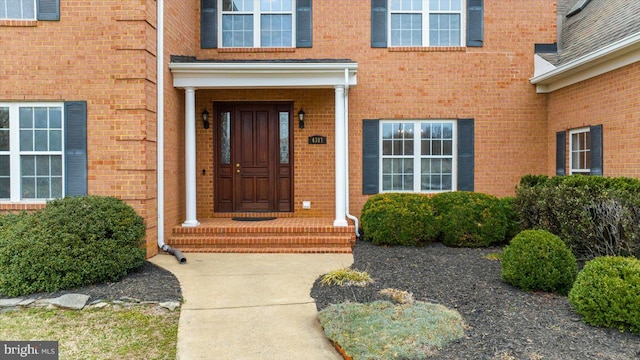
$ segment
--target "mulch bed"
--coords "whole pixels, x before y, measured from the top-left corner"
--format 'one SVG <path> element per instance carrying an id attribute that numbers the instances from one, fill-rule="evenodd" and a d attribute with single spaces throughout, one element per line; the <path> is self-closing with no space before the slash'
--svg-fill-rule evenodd
<path id="1" fill-rule="evenodd" d="M 108 301 L 119 300 L 124 297 L 132 298 L 142 301 L 153 301 L 157 302 L 176 301 L 180 301 L 182 296 L 179 282 L 175 276 L 170 272 L 159 267 L 147 261 L 145 261 L 141 267 L 133 271 L 117 282 L 97 284 L 75 289 L 55 292 L 51 293 L 42 293 L 32 294 L 24 297 L 39 299 L 44 298 L 52 298 L 71 293 L 78 293 L 91 296 L 89 301 L 103 300 Z M 0 294 L 0 299 L 9 298 Z"/>
<path id="2" fill-rule="evenodd" d="M 640 336 L 611 329 L 598 328 L 585 324 L 579 315 L 573 311 L 566 297 L 540 292 L 528 293 L 501 281 L 501 266 L 499 261 L 483 258 L 487 254 L 500 252 L 501 248 L 478 249 L 450 248 L 439 243 L 420 248 L 410 247 L 384 247 L 376 246 L 360 240 L 354 248 L 354 269 L 367 271 L 374 279 L 374 283 L 365 287 L 320 286 L 318 278 L 310 292 L 320 310 L 333 303 L 348 302 L 369 302 L 385 298 L 376 293 L 383 288 L 394 288 L 411 292 L 416 300 L 442 304 L 461 313 L 467 325 L 465 338 L 439 351 L 432 359 L 581 359 L 640 359 Z"/>

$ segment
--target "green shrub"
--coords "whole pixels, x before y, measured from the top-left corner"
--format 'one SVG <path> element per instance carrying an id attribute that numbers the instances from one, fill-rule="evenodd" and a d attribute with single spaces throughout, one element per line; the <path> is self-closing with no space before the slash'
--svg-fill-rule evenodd
<path id="1" fill-rule="evenodd" d="M 407 193 L 385 193 L 372 196 L 364 205 L 361 217 L 364 233 L 364 239 L 369 240 L 378 245 L 402 245 L 411 246 L 427 244 L 436 239 L 438 231 L 433 208 L 430 199 L 427 195 Z"/>
<path id="2" fill-rule="evenodd" d="M 578 276 L 572 289 L 569 294 L 569 301 L 578 313 L 582 315 L 585 321 L 592 325 L 627 330 L 640 336 L 640 260 L 630 257 L 612 257 L 604 256 L 587 262 Z"/>
<path id="3" fill-rule="evenodd" d="M 522 230 L 520 226 L 520 222 L 521 222 L 519 214 L 516 210 L 514 205 L 515 197 L 504 197 L 499 199 L 502 210 L 505 215 L 507 222 L 504 243 L 508 243 Z"/>
<path id="4" fill-rule="evenodd" d="M 545 229 L 561 237 L 579 259 L 587 260 L 599 256 L 613 255 L 626 256 L 632 255 L 640 256 L 640 227 L 636 226 L 640 219 L 640 181 L 628 178 L 611 178 L 592 176 L 573 175 L 548 178 L 530 176 L 522 178 L 519 186 L 516 190 L 515 208 L 520 216 L 522 229 Z"/>
<path id="5" fill-rule="evenodd" d="M 508 222 L 503 208 L 499 199 L 491 195 L 471 192 L 458 191 L 440 193 L 432 197 L 432 202 L 436 210 L 443 243 L 448 246 L 459 247 L 484 247 L 503 242 L 507 232 Z"/>
<path id="6" fill-rule="evenodd" d="M 577 263 L 575 257 L 560 238 L 544 230 L 525 230 L 518 234 L 503 251 L 501 260 L 503 280 L 526 291 L 534 291 L 539 290 L 567 295 L 572 286 L 577 274 Z"/>
<path id="7" fill-rule="evenodd" d="M 146 228 L 143 219 L 128 205 L 122 201 L 111 197 L 87 196 L 89 197 L 70 197 L 49 202 L 43 210 L 29 214 L 9 215 L 1 220 L 2 228 L 0 232 L 0 293 L 9 296 L 17 296 L 37 292 L 51 292 L 108 281 L 117 281 L 130 271 L 142 265 L 145 258 L 145 250 L 142 246 Z"/>

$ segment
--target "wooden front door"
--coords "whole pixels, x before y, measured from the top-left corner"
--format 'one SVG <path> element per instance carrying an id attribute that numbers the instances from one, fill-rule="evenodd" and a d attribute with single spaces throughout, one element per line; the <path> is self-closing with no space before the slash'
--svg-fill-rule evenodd
<path id="1" fill-rule="evenodd" d="M 246 104 L 218 104 L 216 124 L 216 155 L 215 212 L 272 212 L 291 211 L 292 186 L 291 175 L 291 104 Z"/>

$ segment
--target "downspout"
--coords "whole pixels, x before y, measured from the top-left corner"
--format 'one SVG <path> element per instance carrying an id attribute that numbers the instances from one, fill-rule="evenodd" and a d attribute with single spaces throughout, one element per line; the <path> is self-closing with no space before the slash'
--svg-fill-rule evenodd
<path id="1" fill-rule="evenodd" d="M 349 125 L 348 116 L 349 112 L 348 111 L 349 105 L 348 101 L 349 83 L 349 73 L 347 68 L 345 68 L 345 105 L 344 110 L 345 114 L 344 118 L 345 118 L 344 124 L 345 128 L 344 130 L 345 136 L 345 151 L 346 157 L 345 162 L 346 172 L 345 170 L 346 175 L 345 179 L 346 183 L 345 190 L 346 188 L 345 201 L 345 209 L 346 217 L 354 221 L 355 227 L 355 234 L 358 239 L 360 238 L 358 220 L 358 218 L 349 212 L 349 205 L 350 203 L 349 194 L 349 139 L 348 131 Z"/>
<path id="2" fill-rule="evenodd" d="M 157 106 L 156 110 L 157 118 L 157 132 L 156 136 L 157 146 L 157 243 L 159 248 L 168 253 L 176 257 L 180 264 L 186 263 L 186 259 L 182 253 L 177 249 L 173 249 L 164 242 L 164 15 L 163 0 L 157 0 L 157 86 Z"/>

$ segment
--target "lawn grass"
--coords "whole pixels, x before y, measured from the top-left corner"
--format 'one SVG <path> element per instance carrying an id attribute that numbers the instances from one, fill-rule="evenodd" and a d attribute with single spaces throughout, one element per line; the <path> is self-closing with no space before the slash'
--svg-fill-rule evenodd
<path id="1" fill-rule="evenodd" d="M 125 308 L 111 307 L 100 309 L 70 310 L 56 309 L 30 308 L 0 313 L 0 341 L 58 341 L 59 359 L 175 359 L 179 314 L 179 310 L 171 311 L 152 305 L 146 306 L 141 305 Z"/>

